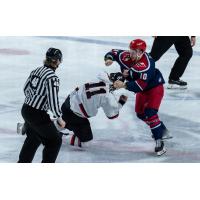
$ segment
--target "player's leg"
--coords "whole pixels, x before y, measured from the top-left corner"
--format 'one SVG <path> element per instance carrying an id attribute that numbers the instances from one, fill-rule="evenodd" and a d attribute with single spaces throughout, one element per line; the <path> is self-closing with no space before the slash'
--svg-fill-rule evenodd
<path id="1" fill-rule="evenodd" d="M 160 85 L 152 89 L 147 92 L 147 103 L 144 113 L 145 111 L 146 120 L 145 118 L 146 123 L 150 126 L 154 139 L 161 139 L 166 129 L 166 128 L 163 122 L 159 120 L 158 111 L 159 110 L 164 94 L 164 89 L 163 85 Z"/>
<path id="2" fill-rule="evenodd" d="M 91 141 L 93 138 L 93 136 L 89 120 L 86 118 L 84 118 L 77 116 L 75 114 L 71 116 L 71 120 L 72 120 L 70 123 L 74 134 L 71 138 L 70 141 L 70 145 L 75 146 L 73 145 L 77 146 L 82 147 L 82 143 L 85 142 Z"/>
<path id="3" fill-rule="evenodd" d="M 78 122 L 77 124 L 76 122 L 76 126 L 74 126 L 73 130 L 75 135 L 79 138 L 81 142 L 87 142 L 92 140 L 93 138 L 93 136 L 89 120 L 86 118 L 80 118 Z"/>
<path id="4" fill-rule="evenodd" d="M 155 140 L 160 139 L 162 139 L 163 131 L 162 123 L 159 118 L 158 114 L 158 110 L 151 108 L 146 108 L 145 110 L 146 120 L 145 120 L 147 125 L 150 127 L 153 137 Z"/>
<path id="5" fill-rule="evenodd" d="M 163 127 L 162 123 L 159 118 L 159 117 L 157 113 L 159 111 L 151 108 L 147 108 L 146 110 L 145 108 L 145 113 L 147 117 L 146 120 L 147 126 L 148 124 L 150 128 L 154 139 L 156 144 L 155 149 L 155 153 L 159 156 L 165 153 L 166 151 L 166 149 L 164 147 L 164 143 L 162 138 L 165 130 L 167 130 Z"/>
<path id="6" fill-rule="evenodd" d="M 75 114 L 70 108 L 70 101 L 69 97 L 68 97 L 61 107 L 61 108 L 63 115 L 62 117 L 63 119 L 66 123 L 66 128 L 73 131 L 74 133 L 75 134 L 71 137 L 70 144 L 73 145 L 77 142 L 75 141 L 77 140 L 78 145 L 81 146 L 81 142 L 87 142 L 93 139 L 93 136 L 89 120 L 86 118 L 81 117 Z"/>
<path id="7" fill-rule="evenodd" d="M 156 143 L 155 152 L 158 154 L 156 155 L 161 155 L 165 153 L 166 151 L 164 147 L 164 143 L 162 139 L 165 131 L 166 131 L 166 128 L 163 123 L 159 118 L 158 113 L 159 108 L 164 94 L 164 89 L 163 85 L 160 85 L 148 91 L 148 104 L 145 110 L 146 119 L 145 120 L 148 126 L 150 127 L 151 131 Z"/>
<path id="8" fill-rule="evenodd" d="M 73 122 L 73 118 L 75 114 L 74 114 L 70 108 L 70 100 L 69 95 L 63 104 L 62 104 L 61 108 L 62 114 L 62 118 L 65 122 L 66 124 L 65 128 L 70 129 L 68 130 L 72 131 L 71 123 Z"/>
<path id="9" fill-rule="evenodd" d="M 137 117 L 141 120 L 145 122 L 145 119 L 146 117 L 144 112 L 146 103 L 146 96 L 145 92 L 140 92 L 142 93 L 138 93 L 136 94 L 135 105 L 135 110 Z"/>

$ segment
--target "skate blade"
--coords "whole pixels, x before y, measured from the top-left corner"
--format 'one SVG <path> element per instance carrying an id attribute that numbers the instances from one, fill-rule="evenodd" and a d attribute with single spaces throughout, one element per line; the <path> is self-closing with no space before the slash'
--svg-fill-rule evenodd
<path id="1" fill-rule="evenodd" d="M 162 137 L 162 140 L 168 140 L 173 138 L 173 136 L 166 136 Z"/>
<path id="2" fill-rule="evenodd" d="M 69 144 L 69 148 L 74 151 L 85 151 L 85 148 L 81 146 L 82 147 L 78 146 Z"/>
<path id="3" fill-rule="evenodd" d="M 159 156 L 160 156 L 166 153 L 166 149 L 164 147 L 163 150 L 156 153 L 158 157 Z"/>
<path id="4" fill-rule="evenodd" d="M 173 138 L 173 136 L 163 136 L 161 140 L 168 140 Z M 154 139 L 154 138 L 153 134 L 151 137 Z"/>
<path id="5" fill-rule="evenodd" d="M 17 123 L 17 134 L 23 135 L 22 134 L 22 128 L 24 124 L 25 123 Z"/>
<path id="6" fill-rule="evenodd" d="M 187 86 L 180 86 L 173 84 L 168 84 L 167 89 L 178 89 L 183 90 L 187 89 Z"/>

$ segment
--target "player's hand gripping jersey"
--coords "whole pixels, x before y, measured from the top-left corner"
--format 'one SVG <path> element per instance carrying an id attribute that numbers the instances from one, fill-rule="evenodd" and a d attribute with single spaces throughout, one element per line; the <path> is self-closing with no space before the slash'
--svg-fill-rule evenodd
<path id="1" fill-rule="evenodd" d="M 104 58 L 106 60 L 104 61 L 109 60 L 116 61 L 120 66 L 122 72 L 123 74 L 124 70 L 129 70 L 128 72 L 128 76 L 125 78 L 130 82 L 127 82 L 127 89 L 136 93 L 139 92 L 146 91 L 156 86 L 164 83 L 164 80 L 162 75 L 159 70 L 155 67 L 155 63 L 154 61 L 148 53 L 144 52 L 143 56 L 141 58 L 137 63 L 131 60 L 130 56 L 130 52 L 125 50 L 121 50 L 113 49 L 113 50 L 107 53 Z"/>
<path id="2" fill-rule="evenodd" d="M 81 86 L 76 88 L 70 95 L 70 109 L 76 114 L 82 117 L 88 118 L 91 117 L 96 116 L 99 108 L 102 107 L 103 110 L 106 116 L 110 119 L 116 118 L 119 114 L 119 110 L 121 109 L 123 105 L 126 101 L 127 100 L 122 98 L 125 97 L 122 95 L 119 100 L 117 100 L 112 91 L 111 93 L 110 88 L 111 83 L 106 73 L 99 75 L 96 81 L 93 82 L 89 82 Z"/>

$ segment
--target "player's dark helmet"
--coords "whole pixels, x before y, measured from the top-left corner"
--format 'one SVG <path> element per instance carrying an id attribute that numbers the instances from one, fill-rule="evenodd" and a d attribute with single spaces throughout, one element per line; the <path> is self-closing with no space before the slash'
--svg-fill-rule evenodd
<path id="1" fill-rule="evenodd" d="M 109 80 L 110 78 L 110 81 L 114 83 L 114 82 L 118 80 L 124 82 L 125 80 L 125 78 L 124 78 L 122 73 L 120 72 L 116 72 L 118 73 L 110 73 Z"/>
<path id="2" fill-rule="evenodd" d="M 58 61 L 62 62 L 62 53 L 59 49 L 53 48 L 49 48 L 47 52 L 46 53 L 46 59 L 49 60 L 60 60 Z"/>

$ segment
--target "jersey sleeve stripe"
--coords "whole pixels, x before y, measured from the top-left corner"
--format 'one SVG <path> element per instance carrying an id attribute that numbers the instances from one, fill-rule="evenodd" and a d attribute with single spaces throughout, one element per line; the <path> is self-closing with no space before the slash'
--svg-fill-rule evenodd
<path id="1" fill-rule="evenodd" d="M 135 82 L 141 90 L 145 90 L 144 89 L 147 85 L 147 83 L 142 80 L 136 80 Z"/>
<path id="2" fill-rule="evenodd" d="M 86 118 L 90 118 L 89 117 L 82 103 L 78 105 L 80 106 L 79 107 L 81 111 Z"/>
<path id="3" fill-rule="evenodd" d="M 118 117 L 119 116 L 119 112 L 118 114 L 111 117 L 106 116 L 110 119 L 114 119 Z"/>

